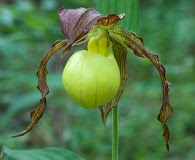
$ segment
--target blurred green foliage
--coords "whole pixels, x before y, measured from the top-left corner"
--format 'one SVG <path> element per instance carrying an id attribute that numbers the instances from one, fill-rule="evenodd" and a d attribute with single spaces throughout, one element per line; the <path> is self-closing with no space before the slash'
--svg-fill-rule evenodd
<path id="1" fill-rule="evenodd" d="M 55 160 L 84 160 L 84 159 L 74 154 L 74 153 L 67 150 L 63 148 L 51 147 L 35 149 L 23 149 L 19 150 L 17 149 L 13 150 L 9 148 L 5 147 L 3 149 L 3 159 L 1 160 Z"/>
<path id="2" fill-rule="evenodd" d="M 61 74 L 68 57 L 61 59 L 61 53 L 56 54 L 49 63 L 48 68 L 49 73 L 47 77 L 50 93 L 47 98 L 47 107 L 44 115 L 37 126 L 28 134 L 22 137 L 13 139 L 9 137 L 24 129 L 30 123 L 30 118 L 29 114 L 37 105 L 41 96 L 39 92 L 36 88 L 37 82 L 36 71 L 45 53 L 56 39 L 65 39 L 61 32 L 57 14 L 58 8 L 63 4 L 65 8 L 92 7 L 96 5 L 91 0 L 60 0 L 56 1 L 52 0 L 27 1 L 23 0 L 2 0 L 0 3 L 0 146 L 7 146 L 11 148 L 35 148 L 52 146 L 59 147 L 64 147 L 77 153 L 87 159 L 101 160 L 111 158 L 111 121 L 109 117 L 105 128 L 102 124 L 99 109 L 87 110 L 82 108 L 77 105 L 66 95 L 61 82 Z M 164 159 L 179 160 L 193 160 L 195 156 L 195 129 L 194 120 L 195 110 L 194 106 L 195 86 L 195 34 L 194 30 L 195 26 L 195 1 L 191 0 L 186 1 L 178 0 L 167 1 L 165 0 L 149 0 L 145 1 L 140 1 L 140 31 L 138 34 L 144 39 L 145 45 L 152 51 L 158 54 L 161 61 L 167 70 L 167 78 L 172 83 L 172 87 L 170 91 L 170 100 L 175 113 L 168 122 L 171 134 L 170 146 L 172 151 L 171 156 L 167 153 L 162 135 L 162 127 L 156 118 L 159 112 L 161 105 L 161 86 L 158 72 L 148 60 L 135 57 L 132 53 L 129 53 L 127 61 L 128 79 L 127 86 L 119 104 L 120 137 L 119 154 L 119 159 L 127 160 L 131 159 L 138 160 Z M 72 52 L 80 49 L 76 46 Z"/>

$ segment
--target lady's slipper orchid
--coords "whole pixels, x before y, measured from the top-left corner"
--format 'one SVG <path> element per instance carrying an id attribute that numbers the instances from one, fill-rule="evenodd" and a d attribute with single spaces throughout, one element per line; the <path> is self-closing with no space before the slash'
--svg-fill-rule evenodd
<path id="1" fill-rule="evenodd" d="M 114 54 L 112 48 L 112 43 L 107 40 L 107 37 L 104 36 L 104 33 L 101 33 L 95 37 L 90 38 L 88 45 L 88 51 L 84 50 L 74 53 L 67 63 L 64 69 L 62 79 L 65 89 L 71 98 L 76 102 L 82 106 L 86 108 L 93 108 L 98 107 L 112 100 L 117 93 L 120 83 L 120 73 L 118 65 L 115 59 Z"/>
<path id="2" fill-rule="evenodd" d="M 163 136 L 166 142 L 167 149 L 169 152 L 169 147 L 168 143 L 170 135 L 169 130 L 166 124 L 167 119 L 172 115 L 173 110 L 169 102 L 168 96 L 168 92 L 170 88 L 170 84 L 166 79 L 166 71 L 162 64 L 161 64 L 157 55 L 152 53 L 144 47 L 143 41 L 141 37 L 135 35 L 135 33 L 127 31 L 120 27 L 116 26 L 117 22 L 124 18 L 124 14 L 119 15 L 109 14 L 106 16 L 100 14 L 93 9 L 77 8 L 79 9 L 65 9 L 61 7 L 58 12 L 61 24 L 61 29 L 67 39 L 56 41 L 51 48 L 46 54 L 39 67 L 37 74 L 39 81 L 37 86 L 42 95 L 39 106 L 31 114 L 31 123 L 23 132 L 14 136 L 14 137 L 23 135 L 30 131 L 39 120 L 43 114 L 46 106 L 46 96 L 49 92 L 46 80 L 47 71 L 46 66 L 51 56 L 62 48 L 65 55 L 71 48 L 71 46 L 80 44 L 88 40 L 88 50 L 83 50 L 75 53 L 70 59 L 65 67 L 63 74 L 63 84 L 69 95 L 78 103 L 87 108 L 99 107 L 101 112 L 103 124 L 104 122 L 105 124 L 107 116 L 110 111 L 118 102 L 123 92 L 127 80 L 126 67 L 125 69 L 127 49 L 129 49 L 137 56 L 143 58 L 147 58 L 152 62 L 159 72 L 162 84 L 163 92 L 163 103 L 157 119 L 162 123 L 164 132 Z"/>

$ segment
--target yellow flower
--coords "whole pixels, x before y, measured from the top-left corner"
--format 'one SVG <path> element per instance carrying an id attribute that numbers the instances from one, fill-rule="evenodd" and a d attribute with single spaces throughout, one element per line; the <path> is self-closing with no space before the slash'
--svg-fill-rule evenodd
<path id="1" fill-rule="evenodd" d="M 89 9 L 82 8 L 74 9 L 64 9 L 62 6 L 59 10 L 59 16 L 61 24 L 61 29 L 67 39 L 63 40 L 59 40 L 55 42 L 51 48 L 46 54 L 39 67 L 37 74 L 39 80 L 37 88 L 39 89 L 42 95 L 39 105 L 31 114 L 31 122 L 27 129 L 16 135 L 14 137 L 23 135 L 30 131 L 43 115 L 46 105 L 46 96 L 49 92 L 46 80 L 47 71 L 46 66 L 51 56 L 59 50 L 63 49 L 63 54 L 66 54 L 70 50 L 73 45 L 78 45 L 88 40 L 88 50 L 83 50 L 75 53 L 70 59 L 65 67 L 62 80 L 67 93 L 79 104 L 87 108 L 99 107 L 101 111 L 102 120 L 104 124 L 108 115 L 112 108 L 117 105 L 124 90 L 127 78 L 126 67 L 126 58 L 127 50 L 129 50 L 139 57 L 143 58 L 147 58 L 151 61 L 158 71 L 159 73 L 162 85 L 163 103 L 159 114 L 158 119 L 162 124 L 164 132 L 163 136 L 166 142 L 167 149 L 169 152 L 169 145 L 168 143 L 170 135 L 169 130 L 166 124 L 167 119 L 172 115 L 173 110 L 169 102 L 168 94 L 171 84 L 166 79 L 166 70 L 159 60 L 158 56 L 147 49 L 144 46 L 142 38 L 136 35 L 135 33 L 127 31 L 120 27 L 115 26 L 117 23 L 124 18 L 124 14 L 119 15 L 109 14 L 106 16 L 102 15 L 91 8 Z"/>
<path id="2" fill-rule="evenodd" d="M 88 43 L 88 50 L 79 51 L 73 54 L 66 64 L 63 72 L 62 81 L 65 89 L 69 96 L 76 102 L 82 106 L 89 109 L 93 108 L 98 107 L 108 102 L 113 99 L 116 95 L 118 91 L 120 83 L 120 73 L 118 65 L 115 59 L 114 54 L 112 48 L 112 44 L 107 38 L 106 34 L 101 32 L 96 37 L 91 37 Z"/>

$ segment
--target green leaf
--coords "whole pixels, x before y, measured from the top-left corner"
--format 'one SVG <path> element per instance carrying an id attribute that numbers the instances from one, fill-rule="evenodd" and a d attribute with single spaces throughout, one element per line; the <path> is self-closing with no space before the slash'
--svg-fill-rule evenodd
<path id="1" fill-rule="evenodd" d="M 118 15 L 124 13 L 125 13 L 125 18 L 121 21 L 120 21 L 118 25 L 123 27 L 124 29 L 129 30 L 136 32 L 140 31 L 139 30 L 139 11 L 138 7 L 139 5 L 138 0 L 121 0 L 123 1 L 115 0 L 96 0 L 96 10 L 100 12 L 102 14 L 106 14 L 113 13 Z"/>
<path id="2" fill-rule="evenodd" d="M 0 157 L 0 159 L 5 160 L 85 160 L 74 153 L 63 148 L 58 148 L 52 147 L 46 148 L 22 150 L 16 149 L 17 150 L 6 148 L 8 147 L 4 147 L 2 154 L 2 157 Z"/>

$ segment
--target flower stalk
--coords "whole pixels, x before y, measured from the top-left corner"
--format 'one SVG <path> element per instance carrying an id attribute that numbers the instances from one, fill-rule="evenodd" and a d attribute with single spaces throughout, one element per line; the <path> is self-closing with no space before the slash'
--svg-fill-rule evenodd
<path id="1" fill-rule="evenodd" d="M 113 108 L 112 115 L 112 135 L 113 133 L 112 138 L 112 160 L 118 160 L 118 147 L 119 137 L 119 133 L 118 118 L 118 105 L 117 105 Z"/>

